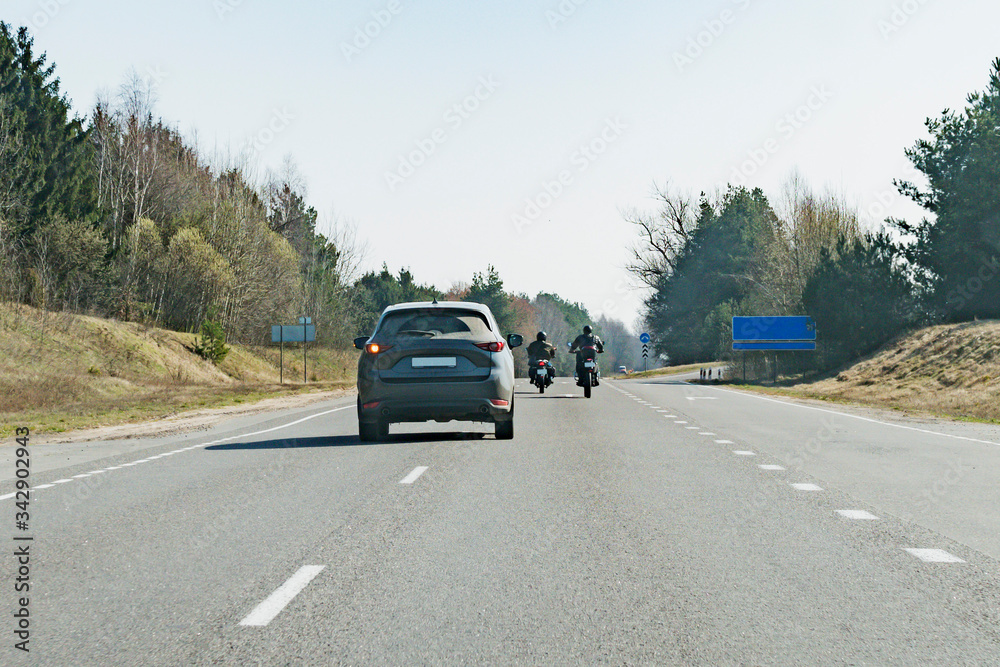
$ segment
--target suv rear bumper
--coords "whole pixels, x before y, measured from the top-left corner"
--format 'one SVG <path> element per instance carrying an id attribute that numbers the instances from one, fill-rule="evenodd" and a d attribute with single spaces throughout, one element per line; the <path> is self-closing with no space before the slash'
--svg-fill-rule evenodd
<path id="1" fill-rule="evenodd" d="M 461 382 L 383 383 L 375 377 L 359 389 L 359 420 L 366 422 L 384 420 L 390 423 L 440 421 L 502 422 L 512 420 L 513 385 L 507 387 L 495 369 L 487 380 L 476 382 Z M 505 401 L 506 405 L 494 405 L 493 400 Z"/>

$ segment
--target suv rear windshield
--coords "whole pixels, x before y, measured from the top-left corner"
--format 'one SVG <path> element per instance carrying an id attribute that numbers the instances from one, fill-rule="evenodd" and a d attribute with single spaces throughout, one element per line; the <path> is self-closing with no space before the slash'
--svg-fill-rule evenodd
<path id="1" fill-rule="evenodd" d="M 383 339 L 409 336 L 430 339 L 489 340 L 494 338 L 485 315 L 475 311 L 454 309 L 414 309 L 390 313 L 384 317 L 376 335 Z"/>

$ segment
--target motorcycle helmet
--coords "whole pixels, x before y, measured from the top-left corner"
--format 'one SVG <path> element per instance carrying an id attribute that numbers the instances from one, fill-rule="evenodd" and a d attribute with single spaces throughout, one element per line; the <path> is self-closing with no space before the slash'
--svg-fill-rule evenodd
<path id="1" fill-rule="evenodd" d="M 539 331 L 536 337 L 537 342 L 538 341 L 546 341 L 547 339 L 547 334 L 543 331 Z"/>
<path id="2" fill-rule="evenodd" d="M 587 325 L 583 327 L 583 333 L 586 335 L 590 335 L 592 332 L 592 327 L 588 325 Z"/>

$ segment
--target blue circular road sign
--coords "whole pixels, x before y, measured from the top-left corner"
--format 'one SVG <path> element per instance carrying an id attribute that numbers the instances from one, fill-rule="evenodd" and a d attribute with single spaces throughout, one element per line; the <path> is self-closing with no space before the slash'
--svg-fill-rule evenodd
<path id="1" fill-rule="evenodd" d="M 650 342 L 651 338 L 649 334 L 647 333 L 642 333 L 640 336 L 640 340 L 643 344 L 647 344 Z"/>

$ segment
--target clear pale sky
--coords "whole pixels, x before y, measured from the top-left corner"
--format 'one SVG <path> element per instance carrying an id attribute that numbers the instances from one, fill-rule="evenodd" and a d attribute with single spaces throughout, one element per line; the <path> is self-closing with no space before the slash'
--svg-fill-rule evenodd
<path id="1" fill-rule="evenodd" d="M 445 289 L 494 263 L 512 292 L 550 291 L 631 324 L 638 313 L 642 293 L 628 290 L 624 266 L 633 232 L 619 213 L 625 207 L 649 208 L 653 181 L 695 192 L 723 188 L 754 155 L 759 163 L 744 184 L 761 187 L 773 198 L 795 168 L 817 189 L 838 190 L 876 221 L 888 215 L 917 218 L 921 212 L 895 194 L 892 179 L 910 176 L 903 151 L 924 135 L 923 119 L 963 105 L 967 93 L 985 88 L 992 59 L 1000 56 L 1000 4 L 983 0 L 840 0 L 832 3 L 783 0 L 718 0 L 711 2 L 576 0 L 394 0 L 323 2 L 300 0 L 184 0 L 145 2 L 106 0 L 5 0 L 0 19 L 32 28 L 38 50 L 47 52 L 79 115 L 90 114 L 99 89 L 114 91 L 131 69 L 157 80 L 158 112 L 210 154 L 233 154 L 256 137 L 261 167 L 276 167 L 291 153 L 308 182 L 308 199 L 325 217 L 352 221 L 369 247 L 368 266 L 410 267 L 417 279 Z"/>

